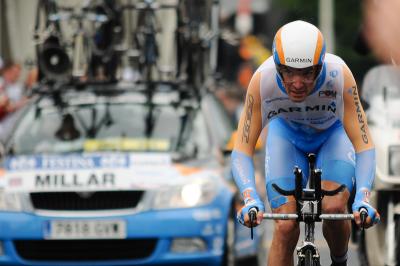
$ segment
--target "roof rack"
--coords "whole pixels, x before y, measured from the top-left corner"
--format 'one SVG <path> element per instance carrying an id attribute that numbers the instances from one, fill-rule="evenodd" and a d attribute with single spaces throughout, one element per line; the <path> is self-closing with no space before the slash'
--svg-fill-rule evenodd
<path id="1" fill-rule="evenodd" d="M 62 7 L 54 0 L 38 0 L 34 38 L 36 42 L 37 58 L 40 82 L 31 92 L 37 95 L 54 97 L 56 103 L 62 104 L 62 96 L 65 91 L 73 90 L 78 91 L 89 90 L 97 94 L 112 95 L 130 90 L 142 92 L 146 95 L 148 102 L 152 101 L 153 94 L 160 91 L 177 91 L 182 99 L 192 98 L 200 101 L 203 94 L 208 92 L 207 83 L 212 75 L 204 70 L 204 66 L 209 63 L 204 51 L 213 52 L 218 31 L 215 27 L 216 11 L 219 1 L 215 0 L 207 0 L 202 3 L 205 12 L 191 8 L 191 2 L 199 4 L 196 0 L 180 0 L 174 5 L 165 5 L 152 0 L 139 0 L 135 3 L 121 4 L 117 1 L 86 1 L 82 3 L 80 8 Z M 158 51 L 158 42 L 155 36 L 159 31 L 155 12 L 162 9 L 176 10 L 178 26 L 175 33 L 180 36 L 180 43 L 176 43 L 178 51 L 182 52 L 177 64 L 176 74 L 169 80 L 159 80 L 154 77 L 155 70 L 161 71 L 157 65 Z M 123 47 L 122 34 L 126 21 L 121 19 L 124 12 L 134 10 L 137 14 L 137 26 L 133 33 L 135 37 L 138 33 L 143 40 L 136 44 L 139 65 L 138 69 L 143 79 L 128 83 L 118 80 L 116 73 L 117 66 L 121 66 L 122 56 L 129 58 L 135 43 L 127 42 L 129 47 Z M 72 38 L 68 39 L 61 28 L 70 24 L 78 25 L 72 29 Z M 110 38 L 109 43 L 105 44 L 96 42 L 91 36 L 97 35 Z M 84 23 L 96 24 L 95 32 L 85 32 Z M 207 24 L 209 30 L 205 33 L 199 30 L 202 22 Z M 98 77 L 95 69 L 99 64 L 105 72 Z M 212 63 L 208 68 L 213 69 Z M 64 23 L 73 21 L 77 23 Z M 199 58 L 197 64 L 195 58 Z M 196 41 L 192 40 L 194 35 Z"/>

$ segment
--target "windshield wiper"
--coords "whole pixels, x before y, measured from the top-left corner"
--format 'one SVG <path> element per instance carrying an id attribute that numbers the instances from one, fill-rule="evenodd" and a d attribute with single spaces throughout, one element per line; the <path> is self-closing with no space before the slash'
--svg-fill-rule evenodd
<path id="1" fill-rule="evenodd" d="M 149 108 L 145 118 L 145 131 L 144 133 L 147 138 L 150 138 L 152 134 L 155 124 L 156 119 L 154 115 L 154 113 L 155 105 L 151 102 L 148 103 Z"/>
<path id="2" fill-rule="evenodd" d="M 103 117 L 101 119 L 98 124 L 96 124 L 97 116 L 97 109 L 93 106 L 92 111 L 91 123 L 90 127 L 87 126 L 82 118 L 79 114 L 77 111 L 76 115 L 81 125 L 84 129 L 86 133 L 86 136 L 90 138 L 94 138 L 98 135 L 97 134 L 100 129 L 104 125 L 108 127 L 114 124 L 114 121 L 111 115 L 110 108 L 110 103 L 107 102 L 105 108 L 105 113 Z"/>
<path id="3" fill-rule="evenodd" d="M 192 158 L 196 156 L 197 152 L 197 147 L 193 147 L 193 152 L 191 149 L 189 152 L 184 150 L 183 147 L 187 147 L 190 136 L 192 134 L 193 122 L 195 115 L 194 109 L 190 107 L 186 107 L 185 112 L 180 118 L 181 121 L 180 124 L 178 136 L 176 144 L 174 151 L 176 152 L 180 152 L 183 158 Z"/>

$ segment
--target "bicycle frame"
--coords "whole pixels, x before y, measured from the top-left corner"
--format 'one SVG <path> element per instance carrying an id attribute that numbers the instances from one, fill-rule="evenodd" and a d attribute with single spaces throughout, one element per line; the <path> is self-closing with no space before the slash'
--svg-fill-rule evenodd
<path id="1" fill-rule="evenodd" d="M 321 187 L 321 175 L 322 173 L 320 169 L 315 169 L 315 154 L 310 154 L 308 158 L 310 171 L 309 180 L 309 188 L 302 188 L 302 171 L 296 166 L 294 170 L 295 180 L 296 185 L 295 189 L 290 191 L 284 190 L 275 184 L 272 185 L 276 191 L 285 196 L 294 196 L 296 201 L 296 214 L 290 214 L 264 213 L 263 217 L 264 219 L 285 220 L 296 220 L 305 224 L 305 237 L 302 245 L 296 248 L 298 260 L 297 263 L 298 266 L 320 266 L 320 256 L 318 248 L 314 243 L 314 236 L 315 222 L 320 222 L 323 220 L 349 220 L 354 219 L 353 214 L 322 214 L 321 204 L 324 196 L 332 196 L 342 191 L 345 187 L 345 185 L 341 185 L 337 189 L 329 191 L 323 190 Z"/>

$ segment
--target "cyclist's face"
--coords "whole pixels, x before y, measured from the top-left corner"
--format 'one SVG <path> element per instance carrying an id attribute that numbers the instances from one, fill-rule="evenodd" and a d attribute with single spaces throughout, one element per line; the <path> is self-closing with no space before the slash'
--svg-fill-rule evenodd
<path id="1" fill-rule="evenodd" d="M 315 82 L 317 74 L 317 70 L 314 68 L 298 69 L 286 67 L 280 71 L 283 79 L 284 86 L 290 99 L 295 102 L 300 102 L 304 101 L 307 96 L 309 95 L 315 86 Z"/>

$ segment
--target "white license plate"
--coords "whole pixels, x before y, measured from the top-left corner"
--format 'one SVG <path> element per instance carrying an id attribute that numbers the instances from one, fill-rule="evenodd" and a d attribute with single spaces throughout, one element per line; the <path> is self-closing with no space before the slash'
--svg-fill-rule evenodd
<path id="1" fill-rule="evenodd" d="M 125 221 L 121 220 L 53 220 L 46 222 L 44 230 L 44 237 L 47 239 L 121 239 L 126 238 L 126 226 Z"/>

